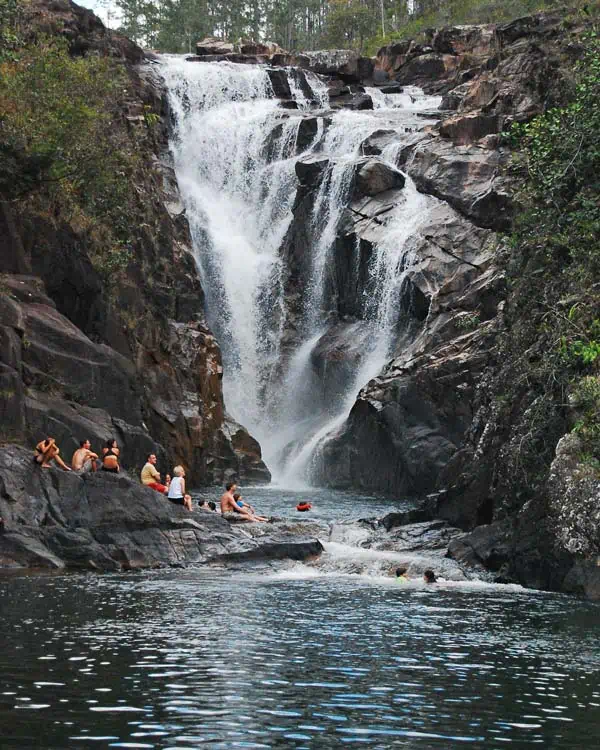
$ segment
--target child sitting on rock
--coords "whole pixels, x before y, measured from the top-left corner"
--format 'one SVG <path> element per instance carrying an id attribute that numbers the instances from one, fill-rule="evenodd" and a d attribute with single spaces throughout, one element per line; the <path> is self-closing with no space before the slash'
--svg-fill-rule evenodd
<path id="1" fill-rule="evenodd" d="M 185 493 L 185 471 L 183 466 L 179 465 L 174 467 L 173 473 L 174 475 L 170 483 L 167 496 L 169 501 L 174 504 L 184 506 L 187 510 L 192 511 L 192 499 L 190 495 Z"/>

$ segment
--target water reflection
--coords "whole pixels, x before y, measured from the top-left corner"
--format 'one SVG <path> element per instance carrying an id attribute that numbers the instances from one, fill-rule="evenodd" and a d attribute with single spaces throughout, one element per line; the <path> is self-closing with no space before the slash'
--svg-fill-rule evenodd
<path id="1" fill-rule="evenodd" d="M 358 743 L 373 748 L 442 748 L 464 743 L 484 749 L 505 744 L 565 748 L 594 747 L 600 739 L 600 662 L 598 606 L 556 596 L 470 584 L 423 588 L 403 588 L 360 577 L 283 578 L 261 573 L 204 569 L 123 576 L 74 576 L 4 580 L 0 582 L 3 647 L 0 657 L 0 719 L 4 728 L 2 748 L 46 747 L 243 748 L 329 748 Z"/>

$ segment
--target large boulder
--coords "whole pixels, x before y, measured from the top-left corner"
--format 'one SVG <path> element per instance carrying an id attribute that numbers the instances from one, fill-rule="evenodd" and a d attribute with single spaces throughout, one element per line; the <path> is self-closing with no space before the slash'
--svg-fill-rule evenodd
<path id="1" fill-rule="evenodd" d="M 462 115 L 457 115 L 443 121 L 440 125 L 440 134 L 444 137 L 450 139 L 454 145 L 464 146 L 474 142 L 488 135 L 496 133 L 500 133 L 503 129 L 504 117 L 501 115 L 489 115 L 483 114 L 480 110 Z"/>
<path id="2" fill-rule="evenodd" d="M 358 162 L 355 175 L 355 195 L 360 196 L 374 196 L 385 191 L 404 188 L 406 178 L 399 170 L 395 169 L 385 162 L 374 159 L 365 159 Z"/>
<path id="3" fill-rule="evenodd" d="M 424 138 L 399 152 L 399 165 L 412 177 L 420 191 L 434 195 L 448 203 L 478 226 L 500 230 L 508 230 L 512 221 L 513 203 L 506 182 L 501 176 L 502 168 L 508 162 L 509 152 L 505 149 L 493 149 L 470 146 L 456 146 L 447 139 Z"/>
<path id="4" fill-rule="evenodd" d="M 196 43 L 196 55 L 200 56 L 213 55 L 225 55 L 234 53 L 236 51 L 233 43 L 212 37 L 208 37 Z M 251 52 L 250 54 L 255 54 L 257 53 Z"/>
<path id="5" fill-rule="evenodd" d="M 374 66 L 374 61 L 369 58 L 361 57 L 356 51 L 350 50 L 319 50 L 321 51 L 305 52 L 304 56 L 308 59 L 308 68 L 315 73 L 326 75 L 335 76 L 349 83 L 370 80 L 373 74 Z"/>
<path id="6" fill-rule="evenodd" d="M 322 156 L 311 156 L 297 161 L 295 165 L 295 171 L 299 181 L 302 186 L 314 188 L 320 183 L 322 177 L 330 162 L 329 158 Z"/>

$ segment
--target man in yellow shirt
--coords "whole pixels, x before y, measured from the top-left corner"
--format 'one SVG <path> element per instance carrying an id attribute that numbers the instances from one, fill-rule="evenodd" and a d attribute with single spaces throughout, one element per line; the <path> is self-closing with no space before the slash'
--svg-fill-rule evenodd
<path id="1" fill-rule="evenodd" d="M 161 482 L 161 477 L 155 466 L 157 459 L 155 454 L 149 454 L 147 458 L 147 462 L 142 469 L 140 477 L 143 484 L 160 493 L 165 494 L 168 490 L 168 474 L 167 477 L 167 485 L 163 485 Z"/>

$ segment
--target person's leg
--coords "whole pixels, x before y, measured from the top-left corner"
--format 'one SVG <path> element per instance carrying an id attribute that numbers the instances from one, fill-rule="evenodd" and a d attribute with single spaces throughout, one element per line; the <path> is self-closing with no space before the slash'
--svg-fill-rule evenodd
<path id="1" fill-rule="evenodd" d="M 50 463 L 54 458 L 58 450 L 54 445 L 53 445 L 48 448 L 48 450 L 43 454 L 41 464 L 41 468 L 50 468 Z"/>
<path id="2" fill-rule="evenodd" d="M 184 504 L 188 511 L 192 511 L 192 500 L 191 496 L 186 494 L 184 497 Z"/>
<path id="3" fill-rule="evenodd" d="M 59 464 L 63 469 L 67 471 L 71 471 L 71 468 L 67 466 L 60 456 L 58 447 L 56 450 L 53 457 L 54 457 L 55 462 Z"/>
<path id="4" fill-rule="evenodd" d="M 246 519 L 251 521 L 255 521 L 258 519 L 253 514 L 246 510 L 246 508 L 241 508 L 238 513 Z"/>

